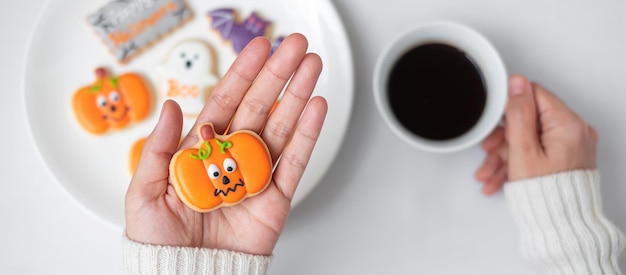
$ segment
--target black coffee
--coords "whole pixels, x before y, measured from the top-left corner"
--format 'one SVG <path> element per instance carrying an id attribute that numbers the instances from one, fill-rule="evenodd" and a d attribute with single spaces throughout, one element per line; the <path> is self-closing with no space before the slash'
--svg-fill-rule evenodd
<path id="1" fill-rule="evenodd" d="M 480 71 L 466 54 L 454 47 L 434 43 L 417 46 L 401 56 L 391 71 L 387 84 L 389 101 L 393 112 L 402 125 L 417 135 L 427 139 L 438 140 L 446 140 L 460 136 L 472 128 L 480 118 L 486 103 L 486 91 Z"/>

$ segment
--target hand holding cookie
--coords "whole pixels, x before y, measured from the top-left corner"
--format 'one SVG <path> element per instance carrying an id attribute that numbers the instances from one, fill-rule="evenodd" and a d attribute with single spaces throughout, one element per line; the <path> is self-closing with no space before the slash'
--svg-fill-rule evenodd
<path id="1" fill-rule="evenodd" d="M 241 53 L 215 88 L 190 133 L 179 144 L 183 117 L 179 106 L 173 101 L 165 102 L 157 125 L 146 141 L 139 163 L 126 195 L 126 233 L 130 239 L 147 244 L 225 249 L 259 255 L 270 255 L 285 224 L 290 211 L 290 202 L 306 166 L 321 129 L 327 109 L 325 98 L 311 96 L 322 67 L 321 59 L 315 54 L 307 52 L 308 43 L 305 37 L 299 34 L 293 34 L 286 38 L 270 59 L 271 43 L 265 38 L 255 38 Z M 198 212 L 183 203 L 170 183 L 170 161 L 178 150 L 194 146 L 201 138 L 202 132 L 197 130 L 199 126 L 211 121 L 215 133 L 231 133 L 243 130 L 255 132 L 265 141 L 271 160 L 275 167 L 269 185 L 259 194 L 232 206 L 223 207 L 207 213 Z M 270 113 L 273 105 L 285 86 L 285 92 L 276 108 Z"/>

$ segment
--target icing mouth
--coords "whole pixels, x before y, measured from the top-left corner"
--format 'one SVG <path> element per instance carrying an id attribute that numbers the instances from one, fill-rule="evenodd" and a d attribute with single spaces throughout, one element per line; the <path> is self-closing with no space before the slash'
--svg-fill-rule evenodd
<path id="1" fill-rule="evenodd" d="M 120 122 L 122 122 L 126 117 L 129 110 L 129 109 L 130 108 L 126 107 L 121 109 L 124 111 L 120 115 L 116 117 L 105 115 L 104 116 L 105 119 L 108 120 L 119 123 Z"/>
<path id="2" fill-rule="evenodd" d="M 244 185 L 243 181 L 240 179 L 239 178 L 239 182 L 235 184 L 231 187 L 229 187 L 224 190 L 219 189 L 215 189 L 214 194 L 216 197 L 220 194 L 222 194 L 225 196 L 226 196 L 231 192 L 235 192 L 238 187 L 243 187 Z"/>

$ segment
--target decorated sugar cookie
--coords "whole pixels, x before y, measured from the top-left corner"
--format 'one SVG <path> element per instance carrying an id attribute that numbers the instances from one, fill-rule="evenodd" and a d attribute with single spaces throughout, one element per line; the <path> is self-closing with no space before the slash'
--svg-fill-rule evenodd
<path id="1" fill-rule="evenodd" d="M 210 92 L 218 81 L 218 77 L 212 73 L 215 66 L 215 61 L 208 45 L 200 41 L 186 41 L 177 45 L 169 54 L 166 59 L 165 63 L 159 66 L 158 70 L 162 77 L 163 81 L 161 92 L 165 98 L 173 99 L 180 105 L 182 110 L 185 115 L 195 116 L 201 111 Z"/>
<path id="2" fill-rule="evenodd" d="M 199 138 L 198 143 L 191 148 L 180 150 L 173 157 L 170 163 L 170 180 L 181 200 L 189 207 L 200 212 L 208 212 L 222 207 L 235 205 L 247 198 L 255 196 L 264 191 L 271 181 L 272 169 L 272 161 L 267 147 L 261 138 L 255 133 L 251 131 L 237 131 L 227 135 L 217 135 L 211 123 L 201 124 L 197 129 Z"/>
<path id="3" fill-rule="evenodd" d="M 143 137 L 135 141 L 131 147 L 129 154 L 129 171 L 132 176 L 136 170 L 137 167 L 142 153 L 145 142 L 147 138 Z"/>
<path id="4" fill-rule="evenodd" d="M 96 12 L 87 17 L 87 21 L 117 59 L 122 64 L 126 63 L 145 49 L 192 18 L 192 13 L 186 6 L 183 0 L 116 0 L 110 2 Z"/>
<path id="5" fill-rule="evenodd" d="M 121 129 L 128 126 L 132 122 L 140 121 L 146 118 L 149 112 L 151 104 L 151 98 L 148 86 L 139 74 L 131 73 L 122 74 L 118 77 L 110 77 L 104 68 L 97 68 L 95 72 L 97 80 L 90 85 L 85 86 L 77 90 L 73 97 L 73 110 L 76 118 L 81 126 L 90 133 L 97 134 L 102 134 L 111 129 Z"/>
<path id="6" fill-rule="evenodd" d="M 230 41 L 235 52 L 239 54 L 248 43 L 254 38 L 258 36 L 270 36 L 267 32 L 268 28 L 272 23 L 263 19 L 255 12 L 251 13 L 248 17 L 241 22 L 237 22 L 235 10 L 227 8 L 223 8 L 210 11 L 207 14 L 211 21 L 211 27 L 219 32 L 223 39 Z M 272 43 L 272 53 L 284 39 L 282 36 L 275 39 Z"/>

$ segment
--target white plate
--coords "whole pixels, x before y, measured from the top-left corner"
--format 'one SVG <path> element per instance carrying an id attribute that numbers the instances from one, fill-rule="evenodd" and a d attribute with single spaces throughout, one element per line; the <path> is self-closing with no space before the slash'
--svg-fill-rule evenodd
<path id="1" fill-rule="evenodd" d="M 235 57 L 234 53 L 209 26 L 206 11 L 222 7 L 233 7 L 244 17 L 256 10 L 263 18 L 273 22 L 273 36 L 299 32 L 307 36 L 310 44 L 310 51 L 318 53 L 323 58 L 324 68 L 314 94 L 323 96 L 328 100 L 329 108 L 327 119 L 309 165 L 301 181 L 293 201 L 294 206 L 310 193 L 326 172 L 338 151 L 346 130 L 352 107 L 353 95 L 353 68 L 350 49 L 345 30 L 335 9 L 329 0 L 292 1 L 288 0 L 268 0 L 254 6 L 255 1 L 236 0 L 207 1 L 201 0 L 191 0 L 187 2 L 194 14 L 193 20 L 160 41 L 126 65 L 120 66 L 85 21 L 86 16 L 106 4 L 108 0 L 88 1 L 66 0 L 51 0 L 40 19 L 29 46 L 24 76 L 25 105 L 32 135 L 41 156 L 58 182 L 79 204 L 119 229 L 124 227 L 124 195 L 130 179 L 128 168 L 128 158 L 130 147 L 134 141 L 149 134 L 158 117 L 160 102 L 156 104 L 148 119 L 121 131 L 95 136 L 84 131 L 75 120 L 71 108 L 71 98 L 76 89 L 93 82 L 95 67 L 104 66 L 114 75 L 132 71 L 142 73 L 158 89 L 159 79 L 154 67 L 164 60 L 168 52 L 175 44 L 188 39 L 201 39 L 212 45 L 218 56 L 218 74 L 222 76 Z M 184 121 L 188 128 L 192 121 Z"/>

